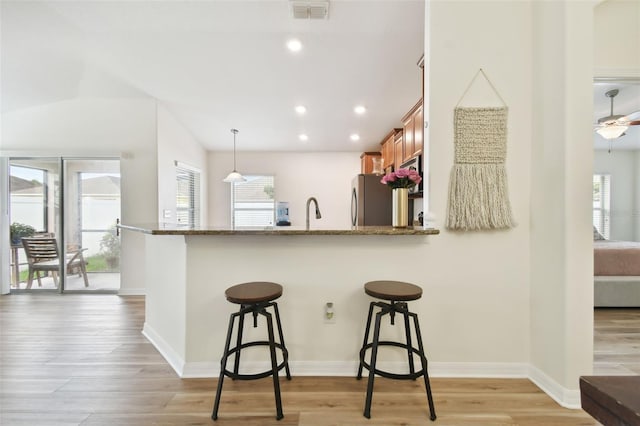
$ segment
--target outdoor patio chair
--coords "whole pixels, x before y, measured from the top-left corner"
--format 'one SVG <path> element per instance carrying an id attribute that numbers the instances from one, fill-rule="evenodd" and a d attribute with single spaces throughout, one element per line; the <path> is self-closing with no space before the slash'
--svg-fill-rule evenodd
<path id="1" fill-rule="evenodd" d="M 53 279 L 56 286 L 58 286 L 58 281 L 57 276 L 59 269 L 59 253 L 56 238 L 35 237 L 37 238 L 22 238 L 22 242 L 28 263 L 28 272 L 27 289 L 31 289 L 34 275 L 35 273 L 40 287 L 41 285 L 39 272 L 52 272 Z M 67 253 L 66 265 L 67 273 L 72 273 L 78 271 L 82 274 L 84 281 L 85 287 L 89 286 L 86 268 L 86 262 L 82 254 L 87 249 L 78 249 Z"/>

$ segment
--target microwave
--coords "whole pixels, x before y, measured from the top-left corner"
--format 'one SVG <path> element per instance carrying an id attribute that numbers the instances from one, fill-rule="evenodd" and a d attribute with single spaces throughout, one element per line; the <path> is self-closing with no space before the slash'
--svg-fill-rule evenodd
<path id="1" fill-rule="evenodd" d="M 419 184 L 409 189 L 410 194 L 423 193 L 423 184 L 424 180 L 423 171 L 421 165 L 421 156 L 417 156 L 400 165 L 400 168 L 413 169 L 417 171 L 423 179 Z"/>

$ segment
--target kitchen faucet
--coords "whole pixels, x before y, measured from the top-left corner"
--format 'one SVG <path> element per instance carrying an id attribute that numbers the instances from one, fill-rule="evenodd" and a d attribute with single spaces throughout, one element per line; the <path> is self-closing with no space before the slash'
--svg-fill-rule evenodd
<path id="1" fill-rule="evenodd" d="M 317 200 L 315 197 L 311 197 L 307 200 L 306 207 L 306 230 L 309 230 L 310 228 L 309 210 L 310 204 L 313 201 L 315 205 L 315 211 L 316 219 L 320 219 L 321 218 L 321 214 L 319 208 Z"/>

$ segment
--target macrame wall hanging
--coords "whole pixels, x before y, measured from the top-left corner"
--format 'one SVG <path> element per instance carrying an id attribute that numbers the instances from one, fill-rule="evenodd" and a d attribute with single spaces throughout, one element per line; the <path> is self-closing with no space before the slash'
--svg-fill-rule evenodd
<path id="1" fill-rule="evenodd" d="M 473 78 L 454 109 L 454 138 L 455 158 L 450 177 L 446 227 L 452 230 L 477 230 L 510 228 L 515 226 L 508 195 L 507 177 L 505 168 L 507 132 L 507 115 L 508 109 L 506 104 L 482 69 L 480 69 Z M 459 106 L 479 74 L 482 74 L 502 103 L 502 107 L 463 107 Z"/>

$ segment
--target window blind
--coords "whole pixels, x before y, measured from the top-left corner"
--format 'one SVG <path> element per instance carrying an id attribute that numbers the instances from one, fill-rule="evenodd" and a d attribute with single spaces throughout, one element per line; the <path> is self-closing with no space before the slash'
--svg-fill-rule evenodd
<path id="1" fill-rule="evenodd" d="M 606 239 L 610 238 L 610 174 L 593 174 L 593 224 L 596 228 Z"/>
<path id="2" fill-rule="evenodd" d="M 244 175 L 246 182 L 234 183 L 232 191 L 232 213 L 235 227 L 261 227 L 274 225 L 275 201 L 274 195 L 275 191 L 274 186 L 274 176 L 264 175 Z"/>
<path id="3" fill-rule="evenodd" d="M 200 187 L 200 171 L 194 168 L 176 161 L 176 218 L 177 224 L 192 227 L 196 227 L 200 225 L 200 206 L 201 202 Z"/>

